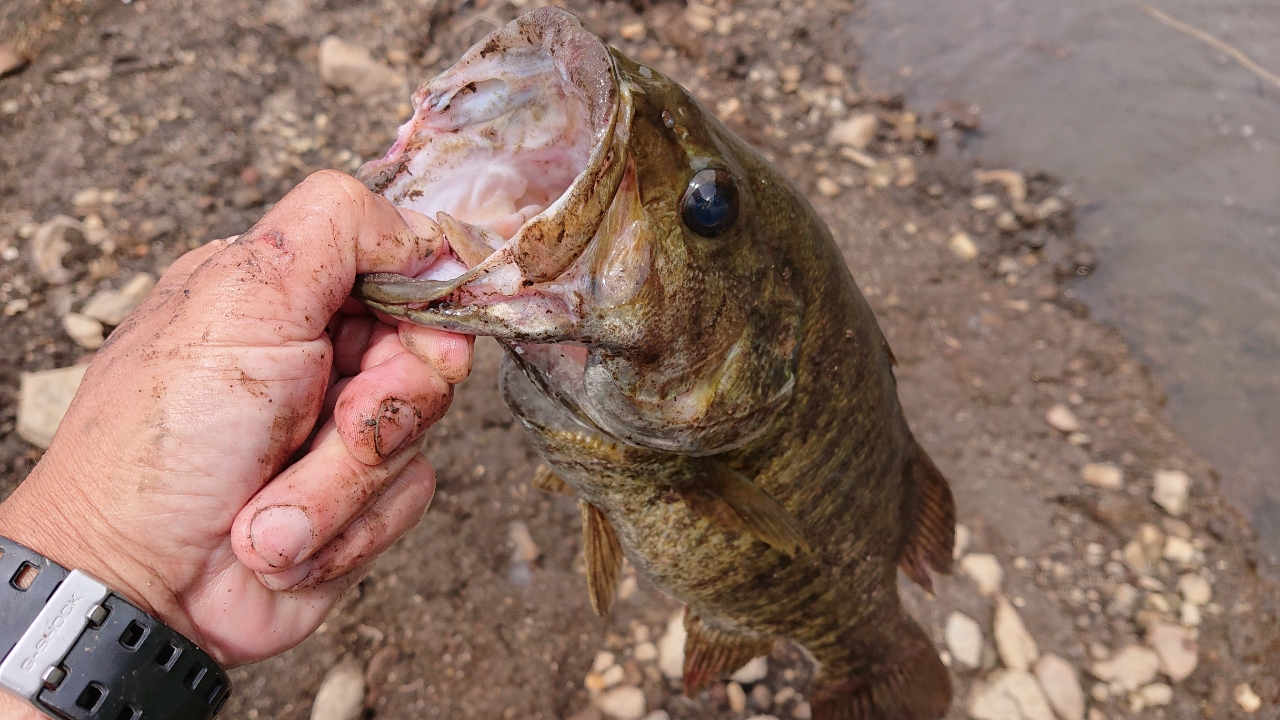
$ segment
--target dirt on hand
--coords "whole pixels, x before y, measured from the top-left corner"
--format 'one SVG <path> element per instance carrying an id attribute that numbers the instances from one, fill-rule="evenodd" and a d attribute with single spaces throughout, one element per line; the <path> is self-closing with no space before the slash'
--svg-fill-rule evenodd
<path id="1" fill-rule="evenodd" d="M 951 663 L 957 718 L 1140 717 L 1276 717 L 1280 703 L 1278 595 L 1255 575 L 1252 532 L 1221 498 L 1213 470 L 1172 431 L 1161 409 L 1164 396 L 1116 332 L 1091 322 L 1071 296 L 1069 278 L 1091 271 L 1094 255 L 1072 235 L 1072 199 L 1048 175 L 1010 171 L 977 175 L 963 148 L 981 122 L 963 105 L 914 109 L 862 87 L 850 25 L 857 22 L 857 5 L 809 0 L 603 3 L 575 0 L 564 3 L 606 40 L 679 81 L 798 183 L 831 226 L 898 359 L 899 390 L 912 428 L 954 485 L 961 526 L 956 576 L 937 578 L 933 598 L 903 585 L 907 604 Z M 241 232 L 307 173 L 327 167 L 350 171 L 388 146 L 408 110 L 411 86 L 438 73 L 475 40 L 536 2 L 307 0 L 98 3 L 20 0 L 0 9 L 0 40 L 32 62 L 0 80 L 0 347 L 0 450 L 6 495 L 41 456 L 16 431 L 19 373 L 69 366 L 90 352 L 67 333 L 95 293 L 124 288 L 139 273 L 157 274 L 191 246 Z M 482 340 L 473 374 L 429 439 L 426 453 L 439 469 L 439 492 L 425 520 L 385 556 L 313 637 L 291 653 L 235 672 L 236 691 L 223 717 L 306 719 L 328 670 L 364 669 L 364 716 L 389 718 L 687 718 L 806 717 L 809 665 L 790 645 L 692 700 L 679 695 L 677 605 L 626 570 L 611 617 L 593 615 L 583 574 L 577 503 L 532 488 L 537 459 L 497 394 L 498 349 Z M 33 243 L 41 226 L 61 215 L 70 219 L 58 242 Z"/>

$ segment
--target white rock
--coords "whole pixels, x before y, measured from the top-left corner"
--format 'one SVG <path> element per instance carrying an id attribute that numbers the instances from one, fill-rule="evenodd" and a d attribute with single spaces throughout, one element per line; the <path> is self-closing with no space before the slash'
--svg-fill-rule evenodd
<path id="1" fill-rule="evenodd" d="M 1200 625 L 1202 618 L 1200 608 L 1196 605 L 1189 602 L 1183 602 L 1180 608 L 1179 616 L 1181 624 L 1187 627 L 1195 627 Z"/>
<path id="2" fill-rule="evenodd" d="M 603 713 L 616 720 L 638 720 L 646 714 L 646 700 L 643 690 L 633 686 L 620 686 L 604 692 L 594 698 L 594 703 Z"/>
<path id="3" fill-rule="evenodd" d="M 1198 554 L 1192 543 L 1180 537 L 1170 536 L 1165 541 L 1162 555 L 1165 559 L 1183 566 L 1188 566 L 1195 563 Z"/>
<path id="4" fill-rule="evenodd" d="M 684 610 L 679 610 L 672 617 L 669 622 L 665 633 L 657 644 L 659 669 L 667 678 L 678 679 L 683 676 L 684 648 L 687 635 L 684 625 Z"/>
<path id="5" fill-rule="evenodd" d="M 670 720 L 670 715 L 664 710 L 656 710 L 643 717 L 643 720 Z"/>
<path id="6" fill-rule="evenodd" d="M 1055 404 L 1048 411 L 1046 415 L 1046 421 L 1049 425 L 1062 432 L 1067 433 L 1072 433 L 1078 431 L 1081 427 L 1079 422 L 1071 410 L 1064 405 L 1060 404 Z"/>
<path id="7" fill-rule="evenodd" d="M 970 668 L 975 668 L 980 665 L 982 652 L 982 636 L 980 627 L 976 621 L 961 613 L 953 611 L 948 618 L 944 631 L 944 636 L 949 650 L 956 661 Z"/>
<path id="8" fill-rule="evenodd" d="M 999 199 L 995 195 L 987 194 L 984 194 L 973 197 L 970 201 L 970 205 L 975 209 L 981 211 L 988 211 L 993 210 L 999 207 L 1000 203 Z"/>
<path id="9" fill-rule="evenodd" d="M 800 701 L 792 710 L 792 717 L 796 720 L 810 720 L 812 716 L 812 711 L 811 704 L 807 701 Z"/>
<path id="10" fill-rule="evenodd" d="M 533 563 L 539 557 L 540 551 L 533 539 L 527 524 L 522 521 L 516 520 L 509 523 L 508 544 L 511 549 L 511 562 Z M 612 655 L 610 654 L 610 664 L 612 664 Z"/>
<path id="11" fill-rule="evenodd" d="M 1212 588 L 1208 580 L 1202 575 L 1198 573 L 1187 573 L 1180 577 L 1178 584 L 1179 591 L 1187 602 L 1197 606 L 1207 605 L 1212 598 Z"/>
<path id="12" fill-rule="evenodd" d="M 75 243 L 85 242 L 87 237 L 87 229 L 84 224 L 69 216 L 59 215 L 39 226 L 29 241 L 30 256 L 33 269 L 40 274 L 45 281 L 51 284 L 63 284 L 72 279 L 72 274 L 61 265 L 62 259 Z"/>
<path id="13" fill-rule="evenodd" d="M 741 712 L 745 710 L 747 698 L 744 688 L 739 683 L 730 681 L 727 685 L 726 690 L 727 699 L 730 709 L 736 712 Z"/>
<path id="14" fill-rule="evenodd" d="M 1039 220 L 1043 221 L 1060 213 L 1066 209 L 1065 203 L 1060 199 L 1056 197 L 1050 197 L 1036 205 L 1034 209 L 1034 216 Z"/>
<path id="15" fill-rule="evenodd" d="M 1180 516 L 1185 512 L 1190 484 L 1190 478 L 1185 473 L 1178 471 L 1161 470 L 1156 472 L 1153 479 L 1153 485 L 1152 500 L 1169 514 L 1175 516 Z"/>
<path id="16" fill-rule="evenodd" d="M 1249 714 L 1255 713 L 1261 706 L 1261 698 L 1254 692 L 1249 684 L 1245 683 L 1241 683 L 1235 687 L 1234 697 L 1239 707 Z"/>
<path id="17" fill-rule="evenodd" d="M 758 682 L 766 677 L 768 670 L 768 661 L 767 656 L 762 656 L 753 659 L 739 669 L 731 676 L 731 680 L 745 685 Z"/>
<path id="18" fill-rule="evenodd" d="M 139 273 L 132 278 L 119 290 L 103 290 L 96 293 L 87 301 L 81 313 L 100 321 L 109 326 L 117 326 L 126 318 L 128 314 L 140 304 L 154 288 L 156 284 L 156 278 L 148 273 Z"/>
<path id="19" fill-rule="evenodd" d="M 995 182 L 1004 185 L 1011 201 L 1015 203 L 1025 202 L 1027 192 L 1025 178 L 1022 173 L 1016 171 L 1004 169 L 996 170 L 980 170 L 974 171 L 973 176 L 976 182 L 983 184 Z"/>
<path id="20" fill-rule="evenodd" d="M 1099 679 L 1113 684 L 1120 689 L 1129 692 L 1149 683 L 1155 678 L 1159 668 L 1159 658 L 1153 650 L 1136 645 L 1129 645 L 1117 652 L 1110 660 L 1096 663 L 1091 667 L 1091 673 Z"/>
<path id="21" fill-rule="evenodd" d="M 1180 626 L 1164 623 L 1155 623 L 1149 629 L 1146 636 L 1146 642 L 1154 650 L 1158 660 L 1158 668 L 1174 682 L 1180 682 L 1193 672 L 1198 662 L 1198 645 L 1187 629 Z"/>
<path id="22" fill-rule="evenodd" d="M 1146 706 L 1150 707 L 1167 705 L 1173 700 L 1173 690 L 1169 685 L 1162 683 L 1153 683 L 1142 688 L 1139 692 Z"/>
<path id="23" fill-rule="evenodd" d="M 319 56 L 320 75 L 323 81 L 330 86 L 351 91 L 359 95 L 369 95 L 399 87 L 403 82 L 403 78 L 388 67 L 374 60 L 365 49 L 348 44 L 332 35 L 323 39 L 320 45 Z"/>
<path id="24" fill-rule="evenodd" d="M 1001 670 L 993 673 L 987 681 L 976 685 L 971 695 L 968 709 L 970 716 L 976 720 L 1054 720 L 1053 713 L 1035 678 L 1025 671 Z"/>
<path id="25" fill-rule="evenodd" d="M 997 596 L 993 633 L 997 650 L 1004 665 L 1013 670 L 1026 671 L 1039 655 L 1037 645 L 1025 627 L 1016 609 L 1002 596 Z"/>
<path id="26" fill-rule="evenodd" d="M 988 554 L 977 553 L 966 555 L 960 562 L 960 570 L 973 579 L 981 594 L 989 596 L 999 591 L 1003 577 L 1002 567 L 994 555 Z"/>
<path id="27" fill-rule="evenodd" d="M 652 662 L 658 658 L 658 651 L 656 646 L 651 642 L 646 641 L 638 644 L 635 648 L 634 653 L 634 658 L 640 662 Z"/>
<path id="28" fill-rule="evenodd" d="M 955 537 L 953 551 L 953 559 L 958 560 L 963 556 L 969 545 L 971 538 L 971 530 L 965 525 L 961 524 L 957 524 L 955 528 Z"/>
<path id="29" fill-rule="evenodd" d="M 605 688 L 612 687 L 621 683 L 626 677 L 626 672 L 622 666 L 614 664 L 609 667 L 601 673 L 602 678 Z"/>
<path id="30" fill-rule="evenodd" d="M 101 347 L 104 341 L 104 327 L 98 320 L 78 313 L 69 313 L 62 318 L 62 325 L 67 334 L 79 345 L 84 348 L 93 350 Z"/>
<path id="31" fill-rule="evenodd" d="M 606 670 L 615 665 L 616 661 L 616 657 L 614 653 L 606 651 L 601 651 L 594 657 L 592 668 L 593 671 L 602 673 Z"/>
<path id="32" fill-rule="evenodd" d="M 821 195 L 825 197 L 834 197 L 840 194 L 841 188 L 837 182 L 827 177 L 820 177 L 816 183 L 816 188 Z"/>
<path id="33" fill-rule="evenodd" d="M 1083 480 L 1087 483 L 1104 489 L 1113 490 L 1121 490 L 1124 484 L 1123 473 L 1120 467 L 1110 463 L 1088 463 L 1083 466 L 1080 473 Z"/>
<path id="34" fill-rule="evenodd" d="M 1052 654 L 1045 654 L 1034 664 L 1034 673 L 1050 705 L 1061 720 L 1083 720 L 1085 709 L 1085 699 L 1078 677 L 1072 665 L 1060 657 Z"/>
<path id="35" fill-rule="evenodd" d="M 964 260 L 972 260 L 978 256 L 979 251 L 971 236 L 964 232 L 958 232 L 952 236 L 949 241 L 948 245 L 952 253 Z"/>
<path id="36" fill-rule="evenodd" d="M 773 694 L 769 689 L 766 684 L 761 683 L 754 686 L 749 695 L 750 702 L 756 708 L 763 710 L 769 710 L 774 705 L 774 698 Z"/>
<path id="37" fill-rule="evenodd" d="M 362 712 L 365 693 L 365 682 L 363 669 L 359 663 L 352 659 L 346 659 L 329 670 L 322 681 L 313 703 L 310 716 L 310 720 L 356 720 Z"/>
<path id="38" fill-rule="evenodd" d="M 48 447 L 80 384 L 88 365 L 84 364 L 59 369 L 21 374 L 17 426 L 18 436 L 41 448 Z"/>
<path id="39" fill-rule="evenodd" d="M 858 114 L 848 119 L 834 124 L 828 134 L 828 139 L 831 144 L 849 147 L 859 150 L 865 149 L 874 138 L 877 127 L 877 117 L 872 114 Z"/>

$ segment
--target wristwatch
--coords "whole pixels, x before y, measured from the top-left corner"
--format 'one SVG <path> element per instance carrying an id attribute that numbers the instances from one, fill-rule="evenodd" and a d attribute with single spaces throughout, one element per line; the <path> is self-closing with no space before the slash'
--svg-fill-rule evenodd
<path id="1" fill-rule="evenodd" d="M 51 717 L 66 720 L 206 720 L 215 717 L 231 693 L 229 676 L 212 658 L 184 636 L 138 608 L 82 570 L 68 570 L 16 542 L 0 537 L 0 659 L 0 687 L 26 700 Z"/>

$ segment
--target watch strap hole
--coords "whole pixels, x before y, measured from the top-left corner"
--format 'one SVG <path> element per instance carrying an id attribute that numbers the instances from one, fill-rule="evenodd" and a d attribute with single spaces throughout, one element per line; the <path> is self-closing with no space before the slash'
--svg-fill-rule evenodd
<path id="1" fill-rule="evenodd" d="M 172 642 L 167 642 L 161 648 L 156 657 L 156 663 L 167 671 L 173 667 L 181 653 L 181 649 Z"/>
<path id="2" fill-rule="evenodd" d="M 141 720 L 142 716 L 142 711 L 127 704 L 126 706 L 122 708 L 114 720 Z"/>
<path id="3" fill-rule="evenodd" d="M 40 568 L 30 562 L 23 562 L 11 578 L 10 582 L 12 586 L 21 591 L 26 591 L 33 585 L 40 572 Z"/>
<path id="4" fill-rule="evenodd" d="M 75 703 L 77 707 L 90 713 L 94 713 L 101 707 L 107 696 L 108 692 L 104 686 L 96 682 L 90 682 L 80 694 Z"/>
<path id="5" fill-rule="evenodd" d="M 201 663 L 196 662 L 188 671 L 184 677 L 184 682 L 190 689 L 195 690 L 206 674 L 206 669 Z"/>
<path id="6" fill-rule="evenodd" d="M 149 632 L 149 629 L 134 619 L 127 626 L 124 631 L 120 636 L 119 641 L 122 646 L 129 650 L 137 650 L 141 645 Z"/>

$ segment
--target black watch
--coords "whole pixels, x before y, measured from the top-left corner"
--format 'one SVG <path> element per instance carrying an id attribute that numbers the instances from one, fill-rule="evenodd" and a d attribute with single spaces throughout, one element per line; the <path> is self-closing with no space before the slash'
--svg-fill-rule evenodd
<path id="1" fill-rule="evenodd" d="M 70 571 L 20 544 L 0 538 L 0 687 L 26 700 L 51 717 L 67 720 L 206 720 L 215 717 L 230 695 L 231 685 L 227 674 L 210 656 L 185 637 L 138 608 L 83 571 Z"/>

